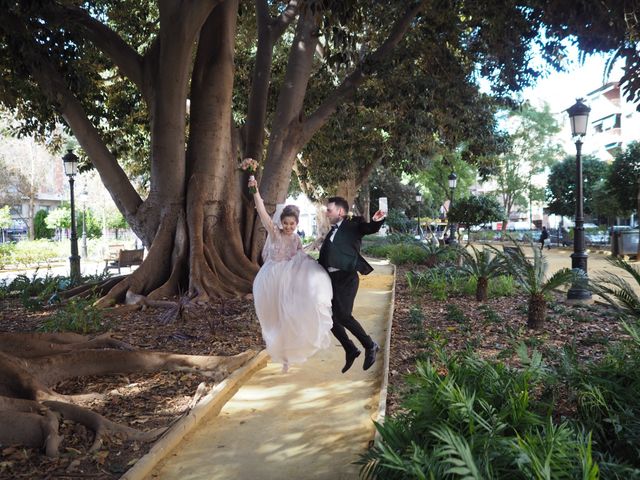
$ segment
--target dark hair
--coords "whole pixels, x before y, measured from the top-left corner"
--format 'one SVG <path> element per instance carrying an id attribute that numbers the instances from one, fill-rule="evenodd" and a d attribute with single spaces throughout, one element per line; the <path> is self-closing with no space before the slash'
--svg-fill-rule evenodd
<path id="1" fill-rule="evenodd" d="M 327 201 L 327 203 L 334 203 L 337 207 L 342 208 L 344 209 L 345 215 L 349 212 L 349 205 L 347 201 L 347 200 L 342 197 L 338 196 L 334 196 L 336 197 L 329 197 Z"/>
<path id="2" fill-rule="evenodd" d="M 280 220 L 282 221 L 285 217 L 293 217 L 296 219 L 296 223 L 299 223 L 299 217 L 300 211 L 298 207 L 294 205 L 289 205 L 285 206 L 280 216 Z"/>

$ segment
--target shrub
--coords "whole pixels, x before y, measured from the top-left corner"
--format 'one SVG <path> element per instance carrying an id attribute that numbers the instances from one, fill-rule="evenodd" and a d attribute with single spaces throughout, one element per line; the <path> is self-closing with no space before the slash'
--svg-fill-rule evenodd
<path id="1" fill-rule="evenodd" d="M 380 437 L 372 449 L 360 458 L 361 473 L 364 478 L 378 478 L 388 480 L 414 478 L 466 478 L 555 479 L 598 479 L 598 468 L 591 456 L 591 438 L 566 422 L 555 423 L 545 403 L 534 398 L 549 379 L 549 373 L 543 364 L 541 356 L 535 352 L 529 357 L 523 345 L 517 348 L 524 368 L 517 370 L 498 362 L 488 362 L 470 354 L 449 358 L 440 355 L 444 365 L 438 366 L 430 361 L 418 362 L 416 374 L 409 377 L 412 392 L 404 399 L 402 413 L 387 419 L 384 425 L 376 424 Z"/>
<path id="2" fill-rule="evenodd" d="M 62 308 L 57 311 L 54 315 L 46 319 L 39 328 L 40 331 L 49 332 L 71 332 L 83 334 L 94 333 L 108 329 L 108 325 L 103 323 L 103 315 L 102 310 L 93 306 L 96 298 L 89 298 L 87 299 L 72 299 Z"/>
<path id="3" fill-rule="evenodd" d="M 32 241 L 23 241 L 13 244 L 8 248 L 4 248 L 0 249 L 0 264 L 5 266 L 10 264 L 27 267 L 35 265 L 47 264 L 56 259 L 62 258 L 66 254 L 62 252 L 63 244 L 53 242 L 43 239 Z"/>
<path id="4" fill-rule="evenodd" d="M 45 210 L 39 210 L 34 217 L 34 239 L 48 239 L 52 237 L 54 232 L 53 229 L 47 228 L 46 219 L 49 213 Z"/>

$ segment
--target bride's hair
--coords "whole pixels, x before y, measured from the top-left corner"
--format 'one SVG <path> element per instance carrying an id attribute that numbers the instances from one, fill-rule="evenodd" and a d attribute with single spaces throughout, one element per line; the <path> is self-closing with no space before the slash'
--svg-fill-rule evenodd
<path id="1" fill-rule="evenodd" d="M 285 217 L 294 217 L 296 221 L 296 223 L 299 223 L 299 221 L 300 210 L 297 206 L 293 205 L 286 205 L 282 211 L 280 218 L 281 222 Z"/>

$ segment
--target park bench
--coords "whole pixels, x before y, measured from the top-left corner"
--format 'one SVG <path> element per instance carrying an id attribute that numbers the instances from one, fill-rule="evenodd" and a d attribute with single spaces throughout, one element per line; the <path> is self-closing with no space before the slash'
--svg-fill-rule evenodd
<path id="1" fill-rule="evenodd" d="M 105 259 L 105 273 L 112 269 L 117 269 L 119 274 L 121 272 L 121 268 L 126 267 L 138 266 L 142 264 L 144 255 L 144 249 L 138 249 L 130 250 L 120 249 L 117 254 L 117 257 L 109 258 Z"/>

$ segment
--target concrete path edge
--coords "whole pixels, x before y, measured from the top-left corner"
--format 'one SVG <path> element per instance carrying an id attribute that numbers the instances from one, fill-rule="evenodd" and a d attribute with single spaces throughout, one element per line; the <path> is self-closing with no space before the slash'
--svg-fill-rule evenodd
<path id="1" fill-rule="evenodd" d="M 397 267 L 393 264 L 389 264 L 393 267 L 392 276 L 393 274 L 392 294 L 388 313 L 387 330 L 385 342 L 384 361 L 382 375 L 382 382 L 380 388 L 380 396 L 377 414 L 376 422 L 382 424 L 386 417 L 386 406 L 389 382 L 390 352 L 393 318 L 395 304 L 396 286 L 397 277 L 396 279 Z M 374 442 L 381 440 L 380 435 L 376 427 Z"/>
<path id="2" fill-rule="evenodd" d="M 142 457 L 122 476 L 120 480 L 140 480 L 149 475 L 155 466 L 165 457 L 205 418 L 212 415 L 217 415 L 223 407 L 242 385 L 258 371 L 267 365 L 269 356 L 264 349 L 244 365 L 233 372 L 226 378 L 212 389 L 191 411 L 172 426 L 153 446 L 147 454 Z"/>

